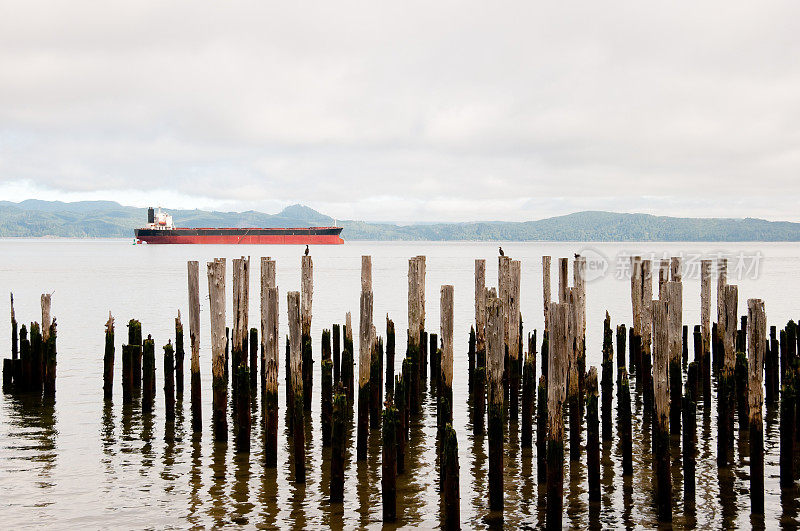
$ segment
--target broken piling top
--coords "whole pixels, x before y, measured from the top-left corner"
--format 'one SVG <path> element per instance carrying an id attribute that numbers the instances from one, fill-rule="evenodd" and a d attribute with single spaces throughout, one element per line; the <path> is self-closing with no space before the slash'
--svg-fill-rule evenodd
<path id="1" fill-rule="evenodd" d="M 207 262 L 210 308 L 212 359 L 212 374 L 214 378 L 224 378 L 225 366 L 225 353 L 227 340 L 225 327 L 226 323 L 225 292 L 226 262 L 225 258 L 216 258 L 211 262 Z"/>
<path id="2" fill-rule="evenodd" d="M 632 319 L 634 335 L 641 337 L 642 331 L 641 323 L 642 315 L 642 261 L 641 256 L 633 256 L 631 259 L 631 292 L 632 314 Z"/>
<path id="3" fill-rule="evenodd" d="M 483 259 L 475 259 L 475 315 L 476 349 L 480 351 L 483 347 L 485 339 L 486 313 L 485 282 L 485 269 L 486 261 Z"/>
<path id="4" fill-rule="evenodd" d="M 724 353 L 723 364 L 723 368 L 730 371 L 733 374 L 736 356 L 735 347 L 735 342 L 737 326 L 738 290 L 738 286 L 725 284 L 722 291 L 723 309 L 723 321 L 719 324 L 722 328 Z"/>
<path id="5" fill-rule="evenodd" d="M 410 337 L 408 338 L 409 344 L 420 348 L 420 336 L 425 326 L 425 289 L 426 257 L 421 255 L 409 259 L 408 270 L 408 325 Z"/>
<path id="6" fill-rule="evenodd" d="M 113 334 L 114 332 L 114 319 L 110 310 L 109 313 L 108 319 L 105 325 L 106 333 L 107 334 Z"/>
<path id="7" fill-rule="evenodd" d="M 722 323 L 725 319 L 724 287 L 727 285 L 727 258 L 717 258 L 717 324 Z"/>
<path id="8" fill-rule="evenodd" d="M 569 284 L 568 279 L 568 258 L 563 257 L 558 260 L 558 303 L 564 303 L 568 302 L 567 298 L 568 296 L 568 288 Z"/>
<path id="9" fill-rule="evenodd" d="M 652 310 L 651 305 L 653 297 L 652 282 L 652 264 L 651 260 L 641 260 L 641 283 L 642 281 L 641 295 L 642 299 L 640 307 L 640 323 L 642 342 L 642 351 L 646 354 L 651 352 L 652 324 Z"/>
<path id="10" fill-rule="evenodd" d="M 665 296 L 664 291 L 666 284 L 669 280 L 670 263 L 670 259 L 661 259 L 659 262 L 659 272 L 658 285 L 659 287 L 658 298 L 663 300 Z"/>
<path id="11" fill-rule="evenodd" d="M 361 260 L 361 291 L 372 291 L 372 257 L 369 255 L 362 255 Z"/>
<path id="12" fill-rule="evenodd" d="M 453 319 L 454 287 L 451 285 L 442 285 L 440 291 L 440 325 L 442 346 L 441 369 L 441 375 L 445 386 L 451 389 L 453 376 Z"/>
<path id="13" fill-rule="evenodd" d="M 373 291 L 362 291 L 360 299 L 359 360 L 359 387 L 362 387 L 368 383 L 370 379 L 370 374 L 371 352 L 374 334 L 373 329 Z"/>
<path id="14" fill-rule="evenodd" d="M 44 342 L 47 342 L 50 334 L 50 328 L 52 324 L 50 315 L 51 313 L 51 294 L 42 294 L 41 297 L 42 325 L 42 338 Z"/>

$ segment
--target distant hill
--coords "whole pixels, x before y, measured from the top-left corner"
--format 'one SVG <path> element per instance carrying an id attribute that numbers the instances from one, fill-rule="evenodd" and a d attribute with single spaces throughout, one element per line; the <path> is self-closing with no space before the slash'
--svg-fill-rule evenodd
<path id="1" fill-rule="evenodd" d="M 522 241 L 800 241 L 800 223 L 774 222 L 753 218 L 682 218 L 597 211 L 588 211 L 527 222 L 504 222 L 436 223 L 405 225 L 344 220 L 337 223 L 344 228 L 342 235 L 345 240 Z M 112 201 L 53 202 L 36 200 L 26 200 L 18 203 L 0 201 L 0 237 L 133 237 L 133 229 L 145 225 L 146 209 L 124 206 Z M 331 226 L 334 219 L 300 204 L 287 207 L 275 215 L 254 211 L 236 212 L 167 209 L 178 227 L 292 227 Z"/>

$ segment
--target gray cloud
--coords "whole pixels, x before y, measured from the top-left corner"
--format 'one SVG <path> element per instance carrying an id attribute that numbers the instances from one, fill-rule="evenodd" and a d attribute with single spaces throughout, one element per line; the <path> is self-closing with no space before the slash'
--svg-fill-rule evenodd
<path id="1" fill-rule="evenodd" d="M 299 201 L 341 218 L 415 220 L 533 219 L 587 208 L 683 215 L 755 216 L 797 220 L 800 200 L 794 191 L 800 166 L 800 66 L 795 59 L 800 55 L 800 5 L 795 2 L 559 3 L 406 2 L 401 5 L 355 2 L 318 3 L 76 2 L 43 5 L 9 1 L 0 20 L 0 196 L 23 193 L 66 198 L 105 197 L 125 202 L 172 202 L 178 206 L 273 209 Z"/>

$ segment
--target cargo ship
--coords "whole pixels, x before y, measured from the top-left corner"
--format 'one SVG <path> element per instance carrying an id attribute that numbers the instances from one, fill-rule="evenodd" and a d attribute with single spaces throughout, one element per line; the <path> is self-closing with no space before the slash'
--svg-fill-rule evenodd
<path id="1" fill-rule="evenodd" d="M 313 244 L 343 244 L 344 240 L 340 237 L 341 227 L 259 228 L 175 228 L 171 214 L 162 211 L 160 207 L 156 210 L 150 206 L 148 210 L 148 222 L 146 226 L 135 230 L 135 243 L 160 244 L 296 244 L 304 245 Z"/>

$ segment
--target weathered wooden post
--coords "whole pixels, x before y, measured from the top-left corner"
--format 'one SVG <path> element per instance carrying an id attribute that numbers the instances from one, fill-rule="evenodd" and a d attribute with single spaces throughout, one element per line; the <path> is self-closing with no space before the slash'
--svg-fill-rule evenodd
<path id="1" fill-rule="evenodd" d="M 382 394 L 383 390 L 382 375 L 383 339 L 374 337 L 374 331 L 372 331 L 370 354 L 370 429 L 381 429 L 381 420 L 383 399 Z"/>
<path id="2" fill-rule="evenodd" d="M 569 416 L 570 462 L 580 461 L 582 421 L 582 397 L 580 391 L 579 367 L 577 357 L 577 340 L 578 323 L 576 297 L 576 291 L 573 287 L 569 291 L 568 321 L 567 328 L 569 365 L 567 383 L 567 394 L 566 399 L 568 404 Z"/>
<path id="3" fill-rule="evenodd" d="M 452 391 L 454 347 L 453 342 L 454 289 L 452 285 L 443 285 L 440 289 L 440 330 L 442 345 L 442 351 L 439 381 L 441 385 L 438 396 L 438 425 L 440 434 L 443 434 L 445 426 L 453 423 L 453 404 Z"/>
<path id="4" fill-rule="evenodd" d="M 333 405 L 332 445 L 331 460 L 330 489 L 330 499 L 331 503 L 343 503 L 345 459 L 345 433 L 348 414 L 348 409 L 346 396 L 342 392 L 337 392 L 334 398 Z"/>
<path id="5" fill-rule="evenodd" d="M 148 334 L 148 338 L 144 340 L 143 351 L 143 390 L 141 402 L 142 411 L 148 413 L 153 411 L 156 387 L 155 352 L 154 341 Z"/>
<path id="6" fill-rule="evenodd" d="M 278 426 L 278 386 L 280 343 L 278 328 L 279 324 L 279 293 L 277 287 L 271 285 L 269 279 L 267 285 L 266 308 L 266 321 L 262 335 L 262 341 L 265 341 L 265 406 L 266 424 L 265 447 L 265 466 L 272 468 L 277 466 Z M 264 318 L 264 311 L 262 306 L 262 321 Z M 262 275 L 262 288 L 263 290 L 264 279 Z"/>
<path id="7" fill-rule="evenodd" d="M 769 342 L 766 353 L 765 368 L 765 386 L 766 390 L 765 395 L 767 405 L 773 405 L 778 401 L 779 387 L 779 368 L 777 331 L 776 326 L 771 326 Z"/>
<path id="8" fill-rule="evenodd" d="M 525 355 L 525 360 L 523 365 L 522 404 L 521 439 L 521 446 L 523 450 L 532 448 L 533 442 L 533 430 L 532 426 L 534 413 L 534 394 L 536 391 L 536 379 L 535 356 L 529 348 Z"/>
<path id="9" fill-rule="evenodd" d="M 599 503 L 601 498 L 600 489 L 600 442 L 598 408 L 598 389 L 597 372 L 596 367 L 591 367 L 588 374 L 587 381 L 586 403 L 587 419 L 587 459 L 588 481 L 589 499 L 590 503 L 595 502 Z"/>
<path id="10" fill-rule="evenodd" d="M 409 383 L 410 391 L 407 397 L 410 410 L 416 412 L 420 407 L 420 380 L 424 367 L 422 358 L 424 346 L 421 341 L 425 328 L 425 275 L 426 265 L 424 256 L 418 256 L 409 259 L 408 280 L 408 351 L 413 371 Z"/>
<path id="11" fill-rule="evenodd" d="M 113 395 L 113 386 L 114 364 L 115 351 L 114 338 L 114 319 L 109 310 L 109 318 L 106 323 L 105 338 L 104 367 L 104 400 L 111 400 Z"/>
<path id="12" fill-rule="evenodd" d="M 669 281 L 665 286 L 667 307 L 668 345 L 668 369 L 670 389 L 669 388 L 670 405 L 668 409 L 669 413 L 669 425 L 671 434 L 680 434 L 682 389 L 682 348 L 681 344 L 682 318 L 682 283 L 677 281 Z"/>
<path id="13" fill-rule="evenodd" d="M 577 256 L 573 263 L 574 303 L 575 306 L 574 313 L 575 330 L 573 334 L 575 347 L 575 357 L 577 360 L 579 391 L 580 399 L 579 405 L 582 418 L 585 402 L 586 382 L 585 384 L 586 370 L 585 350 L 586 312 L 586 297 L 585 293 L 586 261 L 585 257 Z"/>
<path id="14" fill-rule="evenodd" d="M 121 375 L 122 397 L 123 405 L 132 403 L 132 377 L 133 379 L 132 369 L 134 353 L 136 347 L 132 345 L 126 345 L 122 344 L 122 368 Z M 27 331 L 24 324 L 20 331 L 20 357 L 24 360 L 22 349 L 23 336 L 27 343 Z M 20 378 L 15 383 L 18 389 L 21 387 L 22 382 Z M 25 336 L 21 333 L 25 330 Z"/>
<path id="15" fill-rule="evenodd" d="M 371 343 L 372 310 L 373 306 L 373 291 L 362 291 L 360 306 L 360 325 L 359 334 L 360 338 L 359 367 L 358 413 L 357 434 L 357 460 L 365 460 L 367 456 L 367 443 L 369 427 L 370 383 Z"/>
<path id="16" fill-rule="evenodd" d="M 138 393 L 141 388 L 142 354 L 142 337 L 141 324 L 138 320 L 130 319 L 128 326 L 128 345 L 137 347 L 131 350 L 131 378 L 133 391 Z"/>
<path id="17" fill-rule="evenodd" d="M 331 351 L 330 330 L 324 329 L 322 333 L 321 352 L 322 359 L 321 364 L 321 421 L 322 441 L 323 447 L 327 447 L 331 446 L 332 425 L 333 376 L 333 366 L 331 358 Z"/>
<path id="18" fill-rule="evenodd" d="M 237 452 L 249 452 L 250 446 L 250 381 L 248 362 L 248 346 L 249 282 L 250 258 L 241 257 L 233 260 L 233 320 L 231 357 L 233 378 L 233 398 L 237 422 L 235 423 L 236 433 L 235 441 Z"/>
<path id="19" fill-rule="evenodd" d="M 42 391 L 42 371 L 43 349 L 43 340 L 40 326 L 38 322 L 32 322 L 30 326 L 30 357 L 29 384 L 28 388 L 39 395 Z"/>
<path id="20" fill-rule="evenodd" d="M 401 474 L 405 472 L 405 457 L 406 435 L 406 419 L 407 411 L 405 393 L 406 386 L 404 379 L 405 375 L 403 372 L 394 379 L 395 386 L 393 395 L 395 407 L 398 411 L 396 434 L 397 464 L 397 473 Z"/>
<path id="21" fill-rule="evenodd" d="M 191 405 L 192 429 L 194 433 L 202 433 L 202 426 L 201 386 L 199 353 L 200 343 L 200 310 L 199 287 L 199 261 L 187 261 L 187 267 L 190 341 L 191 357 L 190 361 L 191 383 Z"/>
<path id="22" fill-rule="evenodd" d="M 304 411 L 311 411 L 313 384 L 313 358 L 311 332 L 313 292 L 313 262 L 311 256 L 303 256 L 301 259 L 301 322 L 302 344 L 302 357 L 303 399 Z"/>
<path id="23" fill-rule="evenodd" d="M 636 386 L 637 390 L 642 390 L 643 378 L 640 372 L 641 360 L 642 332 L 641 328 L 642 310 L 642 260 L 640 256 L 635 256 L 631 258 L 631 291 L 632 313 L 633 322 L 631 343 L 632 353 L 631 365 L 636 377 Z"/>
<path id="24" fill-rule="evenodd" d="M 665 292 L 666 284 L 669 280 L 670 268 L 670 259 L 661 259 L 659 262 L 659 274 L 658 285 L 659 289 L 658 294 L 658 300 L 665 300 L 666 295 Z"/>
<path id="25" fill-rule="evenodd" d="M 700 362 L 700 375 L 702 394 L 705 407 L 710 406 L 711 387 L 710 380 L 710 358 L 711 324 L 710 318 L 711 310 L 711 260 L 701 260 L 701 283 L 700 306 L 700 328 L 702 339 L 701 357 L 698 361 Z"/>
<path id="26" fill-rule="evenodd" d="M 672 516 L 671 497 L 670 447 L 669 438 L 670 382 L 669 377 L 670 337 L 668 307 L 668 301 L 653 301 L 652 306 L 653 310 L 656 345 L 653 373 L 654 377 L 654 394 L 655 416 L 653 430 L 653 450 L 654 456 L 656 501 L 658 520 L 662 522 L 671 522 Z"/>
<path id="27" fill-rule="evenodd" d="M 548 418 L 547 395 L 547 384 L 544 374 L 539 379 L 537 391 L 537 439 L 536 443 L 537 465 L 537 483 L 543 486 L 547 481 L 547 461 L 546 457 L 547 449 L 547 428 Z"/>
<path id="28" fill-rule="evenodd" d="M 699 363 L 697 361 L 690 363 L 688 371 L 691 376 L 688 380 L 686 392 L 683 397 L 682 410 L 683 429 L 682 434 L 682 453 L 684 498 L 685 506 L 693 509 L 695 502 L 695 490 L 696 482 L 695 478 L 697 447 L 696 424 L 696 403 L 698 396 L 697 389 L 702 393 L 702 385 L 698 385 Z"/>
<path id="29" fill-rule="evenodd" d="M 509 413 L 511 422 L 517 423 L 519 416 L 519 402 L 521 357 L 520 348 L 520 306 L 521 284 L 521 264 L 519 260 L 510 260 L 509 265 L 507 294 L 508 328 L 507 342 L 509 355 L 509 392 L 510 396 Z"/>
<path id="30" fill-rule="evenodd" d="M 629 476 L 633 474 L 632 459 L 632 441 L 631 408 L 629 381 L 626 368 L 624 366 L 618 368 L 618 412 L 617 416 L 618 426 L 618 436 L 621 448 L 623 476 Z"/>
<path id="31" fill-rule="evenodd" d="M 382 490 L 383 522 L 394 522 L 396 518 L 396 487 L 397 465 L 397 451 L 396 446 L 398 418 L 398 411 L 390 400 L 382 414 L 382 475 L 381 482 Z"/>
<path id="32" fill-rule="evenodd" d="M 653 379 L 651 370 L 652 366 L 652 298 L 653 291 L 652 286 L 652 260 L 641 260 L 641 272 L 642 290 L 641 288 L 642 301 L 639 308 L 640 314 L 640 349 L 642 364 L 642 369 L 644 396 L 644 402 L 648 412 L 652 410 L 653 391 L 654 391 Z"/>
<path id="33" fill-rule="evenodd" d="M 751 513 L 760 515 L 764 515 L 764 449 L 762 411 L 763 400 L 762 389 L 762 368 L 766 343 L 766 319 L 764 302 L 759 299 L 748 299 L 748 334 L 749 380 L 748 391 L 750 446 L 750 479 Z"/>
<path id="34" fill-rule="evenodd" d="M 782 375 L 782 380 L 780 402 L 780 453 L 779 457 L 780 475 L 780 485 L 782 489 L 791 488 L 794 484 L 794 470 L 793 470 L 795 417 L 796 381 L 793 371 L 789 371 Z"/>
<path id="35" fill-rule="evenodd" d="M 558 299 L 559 303 L 564 303 L 568 302 L 567 296 L 568 284 L 568 258 L 562 258 L 564 257 L 558 259 L 558 283 L 559 281 L 558 290 Z"/>
<path id="36" fill-rule="evenodd" d="M 51 294 L 43 294 L 41 297 L 42 310 L 43 344 L 42 374 L 43 382 L 43 390 L 44 396 L 54 396 L 56 388 L 56 371 L 57 363 L 56 340 L 56 322 L 55 318 L 51 318 Z"/>
<path id="37" fill-rule="evenodd" d="M 18 324 L 15 318 L 14 305 L 13 293 L 10 293 L 10 306 L 11 328 L 12 359 L 13 360 L 17 360 L 19 355 L 18 342 Z"/>
<path id="38" fill-rule="evenodd" d="M 295 482 L 300 483 L 305 483 L 306 476 L 305 471 L 305 447 L 303 389 L 302 357 L 301 314 L 301 293 L 296 291 L 292 291 L 287 294 L 287 299 L 292 385 L 292 389 L 294 397 L 293 404 L 293 439 Z"/>
<path id="39" fill-rule="evenodd" d="M 503 442 L 503 384 L 504 350 L 502 302 L 496 297 L 491 297 L 486 299 L 486 341 L 487 365 L 489 380 L 488 427 L 489 461 L 489 506 L 491 511 L 503 511 L 503 461 L 504 457 Z"/>
<path id="40" fill-rule="evenodd" d="M 717 345 L 717 356 L 713 359 L 715 372 L 723 365 L 724 353 L 724 339 L 723 341 L 725 314 L 725 308 L 724 289 L 727 284 L 727 258 L 718 258 L 717 263 L 717 334 L 713 336 L 713 326 L 712 329 L 712 342 Z"/>
<path id="41" fill-rule="evenodd" d="M 386 350 L 385 354 L 386 358 L 385 377 L 385 395 L 387 398 L 394 393 L 394 375 L 395 353 L 395 332 L 394 323 L 387 314 L 386 319 Z"/>
<path id="42" fill-rule="evenodd" d="M 211 329 L 213 394 L 212 417 L 214 440 L 218 442 L 226 442 L 228 438 L 228 431 L 226 411 L 228 395 L 225 374 L 225 357 L 226 345 L 225 320 L 225 273 L 226 263 L 224 258 L 218 258 L 207 264 L 208 272 Z"/>
<path id="43" fill-rule="evenodd" d="M 612 439 L 612 413 L 613 391 L 613 339 L 610 314 L 606 312 L 604 323 L 602 377 L 601 387 L 602 391 L 602 441 L 608 441 Z"/>
<path id="44" fill-rule="evenodd" d="M 354 400 L 354 363 L 353 340 L 351 318 L 351 313 L 347 311 L 343 336 L 343 345 L 340 376 L 343 388 L 347 399 L 348 408 L 352 413 L 352 407 Z"/>
<path id="45" fill-rule="evenodd" d="M 175 377 L 174 370 L 175 364 L 173 344 L 169 341 L 163 348 L 164 352 L 163 358 L 164 368 L 164 384 L 165 406 L 165 418 L 167 422 L 172 422 L 175 418 Z"/>
<path id="46" fill-rule="evenodd" d="M 564 449 L 563 443 L 564 425 L 562 414 L 566 393 L 568 355 L 568 318 L 569 306 L 565 303 L 552 303 L 550 307 L 550 329 L 549 333 L 550 359 L 548 367 L 548 394 L 547 403 L 548 425 L 547 456 L 547 492 L 546 525 L 547 529 L 560 529 L 562 524 L 563 502 L 563 471 Z"/>
<path id="47" fill-rule="evenodd" d="M 333 386 L 335 390 L 339 385 L 341 380 L 340 376 L 341 366 L 341 328 L 340 324 L 333 323 L 332 328 L 333 359 Z"/>
<path id="48" fill-rule="evenodd" d="M 251 327 L 249 333 L 249 339 L 248 343 L 250 354 L 250 360 L 248 369 L 249 375 L 249 381 L 251 392 L 257 394 L 258 370 L 259 347 L 258 334 L 258 329 L 255 327 Z M 262 367 L 262 373 L 263 371 L 263 365 Z"/>
<path id="49" fill-rule="evenodd" d="M 722 320 L 719 324 L 724 351 L 724 357 L 718 380 L 718 415 L 717 462 L 720 467 L 729 466 L 731 458 L 730 454 L 733 446 L 733 421 L 735 405 L 734 373 L 735 361 L 735 341 L 737 312 L 738 290 L 736 285 L 725 285 L 722 290 L 723 304 Z"/>
<path id="50" fill-rule="evenodd" d="M 616 341 L 617 361 L 616 365 L 617 369 L 617 377 L 620 377 L 619 368 L 626 368 L 626 363 L 625 356 L 626 348 L 627 330 L 625 324 L 619 324 L 616 329 Z"/>
<path id="51" fill-rule="evenodd" d="M 443 495 L 444 501 L 444 511 L 445 511 L 443 528 L 449 530 L 455 530 L 460 529 L 460 505 L 459 482 L 459 470 L 457 437 L 456 433 L 451 424 L 447 424 L 444 429 L 443 447 L 442 458 L 443 462 L 442 466 L 446 473 L 444 477 Z"/>
<path id="52" fill-rule="evenodd" d="M 180 310 L 178 310 L 178 314 L 175 320 L 176 341 L 175 346 L 175 362 L 174 366 L 175 372 L 175 389 L 177 396 L 182 398 L 184 385 L 184 377 L 183 368 L 185 355 L 184 346 L 183 326 L 181 320 Z"/>

